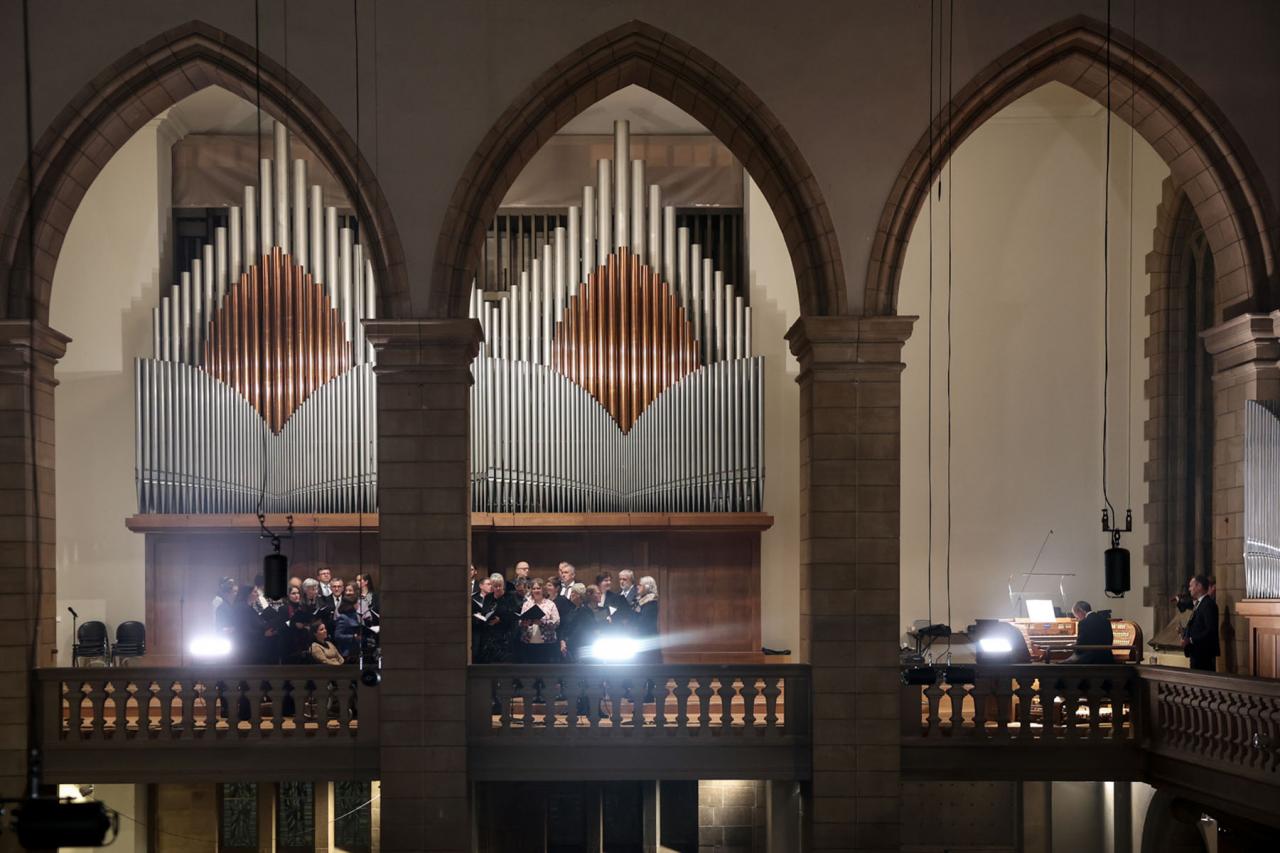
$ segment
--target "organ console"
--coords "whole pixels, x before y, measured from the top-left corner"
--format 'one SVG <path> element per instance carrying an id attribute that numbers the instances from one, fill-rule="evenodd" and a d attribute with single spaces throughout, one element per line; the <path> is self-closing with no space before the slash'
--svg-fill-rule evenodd
<path id="1" fill-rule="evenodd" d="M 1057 618 L 1051 621 L 1038 621 L 1022 618 L 1000 620 L 1012 624 L 1023 636 L 1027 644 L 1032 660 L 1046 663 L 1066 660 L 1076 649 L 1077 621 L 1071 618 Z M 1143 656 L 1143 636 L 1141 628 L 1137 623 L 1127 619 L 1111 618 L 1113 636 L 1112 653 L 1117 663 L 1131 662 L 1140 663 Z"/>

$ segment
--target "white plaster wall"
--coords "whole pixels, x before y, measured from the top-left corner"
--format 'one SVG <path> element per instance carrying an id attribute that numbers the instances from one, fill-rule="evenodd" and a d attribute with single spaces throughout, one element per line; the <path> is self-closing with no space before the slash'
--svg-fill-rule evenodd
<path id="1" fill-rule="evenodd" d="M 762 641 L 766 647 L 793 650 L 793 661 L 798 659 L 800 635 L 799 600 L 799 405 L 798 366 L 783 336 L 799 316 L 799 302 L 793 266 L 777 221 L 755 182 L 748 179 L 746 183 L 746 212 L 750 303 L 752 307 L 752 343 L 756 353 L 765 357 L 765 476 L 764 509 L 775 517 L 773 527 L 763 534 L 761 546 Z"/>
<path id="2" fill-rule="evenodd" d="M 122 620 L 145 620 L 144 538 L 125 529 L 125 519 L 136 511 L 134 473 L 133 357 L 151 354 L 151 315 L 162 281 L 167 282 L 171 213 L 170 149 L 175 135 L 160 118 L 143 127 L 109 162 L 87 192 L 72 221 L 56 267 L 50 315 L 51 326 L 73 338 L 56 370 L 56 468 L 58 632 L 58 662 L 69 665 L 72 634 L 69 604 L 85 619 L 104 619 L 111 634 Z"/>
<path id="3" fill-rule="evenodd" d="M 1109 492 L 1117 511 L 1134 508 L 1135 532 L 1123 540 L 1132 558 L 1131 592 L 1121 600 L 1104 599 L 1103 553 L 1109 542 L 1100 530 L 1103 345 L 1102 227 L 1105 112 L 1071 90 L 1054 83 L 1024 97 L 980 128 L 961 146 L 954 160 L 954 199 L 948 174 L 940 202 L 934 189 L 933 551 L 931 619 L 962 629 L 979 617 L 1014 616 L 1007 589 L 1011 574 L 1021 583 L 1049 529 L 1053 530 L 1036 572 L 1064 572 L 1067 605 L 1080 598 L 1140 622 L 1151 637 L 1151 610 L 1140 605 L 1145 582 L 1142 463 L 1146 460 L 1143 343 L 1146 332 L 1144 255 L 1149 251 L 1161 184 L 1169 169 L 1139 136 L 1134 144 L 1132 247 L 1130 243 L 1130 130 L 1113 120 L 1111 184 L 1111 351 Z M 902 478 L 902 622 L 928 618 L 928 450 L 929 230 L 927 209 L 916 223 L 904 266 L 899 312 L 922 316 L 904 350 Z M 950 616 L 947 591 L 946 388 L 947 203 L 953 203 L 952 422 Z M 1057 589 L 1048 579 L 1032 578 L 1027 591 Z M 1132 297 L 1132 328 L 1126 333 Z"/>

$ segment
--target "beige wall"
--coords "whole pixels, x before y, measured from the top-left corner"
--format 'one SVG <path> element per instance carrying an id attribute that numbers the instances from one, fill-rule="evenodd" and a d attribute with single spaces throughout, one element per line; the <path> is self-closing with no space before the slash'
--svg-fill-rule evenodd
<path id="1" fill-rule="evenodd" d="M 761 544 L 762 642 L 769 648 L 799 650 L 799 420 L 798 362 L 791 356 L 784 335 L 800 314 L 794 273 L 780 227 L 755 182 L 748 179 L 746 189 L 747 238 L 753 346 L 756 354 L 765 357 L 765 476 L 764 509 L 774 516 L 774 526 L 763 535 Z"/>
<path id="2" fill-rule="evenodd" d="M 1113 121 L 1111 188 L 1111 357 L 1109 486 L 1112 503 L 1123 514 L 1131 476 L 1135 531 L 1123 540 L 1132 557 L 1131 592 L 1122 600 L 1104 599 L 1102 554 L 1108 543 L 1101 531 L 1102 227 L 1105 112 L 1072 91 L 1054 83 L 1028 95 L 988 122 L 963 144 L 954 160 L 952 406 L 953 441 L 952 482 L 951 626 L 962 629 L 978 617 L 1011 616 L 1008 577 L 1029 570 L 1047 530 L 1054 529 L 1036 572 L 1072 572 L 1065 580 L 1067 604 L 1079 598 L 1141 622 L 1150 638 L 1150 609 L 1140 606 L 1147 573 L 1141 557 L 1147 529 L 1142 522 L 1145 403 L 1143 399 L 1146 276 L 1143 270 L 1166 166 L 1139 136 L 1134 145 L 1132 250 L 1129 245 L 1129 128 Z M 928 617 L 927 483 L 928 211 L 918 221 L 907 253 L 900 312 L 922 316 L 903 353 L 902 624 Z M 946 238 L 947 176 L 941 203 L 934 193 L 934 455 L 933 620 L 946 621 Z M 1132 270 L 1132 336 L 1126 338 Z M 1053 585 L 1033 577 L 1027 590 Z M 1135 370 L 1131 387 L 1126 373 L 1131 358 Z"/>
<path id="3" fill-rule="evenodd" d="M 136 511 L 134 456 L 133 358 L 151 351 L 151 312 L 162 284 L 169 284 L 170 148 L 176 136 L 163 119 L 156 119 L 129 140 L 98 176 L 75 213 L 56 267 L 50 325 L 73 338 L 56 370 L 57 532 L 58 649 L 60 663 L 69 664 L 72 627 L 67 605 L 75 607 L 82 620 L 104 620 L 112 634 L 122 620 L 145 620 L 144 538 L 125 529 L 124 520 Z"/>

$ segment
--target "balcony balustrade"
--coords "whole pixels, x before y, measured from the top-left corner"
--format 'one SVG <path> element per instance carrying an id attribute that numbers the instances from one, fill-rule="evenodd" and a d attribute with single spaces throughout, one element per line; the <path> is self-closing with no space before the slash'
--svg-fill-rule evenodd
<path id="1" fill-rule="evenodd" d="M 938 683 L 902 686 L 901 747 L 903 777 L 916 780 L 979 779 L 1039 780 L 1139 780 L 1192 792 L 1204 803 L 1218 802 L 1238 813 L 1263 819 L 1280 799 L 1280 682 L 1153 666 L 1012 665 L 943 669 Z"/>
<path id="2" fill-rule="evenodd" d="M 307 755 L 323 756 L 328 778 L 375 778 L 377 770 L 377 691 L 361 685 L 355 667 L 260 667 L 228 665 L 196 668 L 167 667 L 63 668 L 38 670 L 44 772 L 53 780 L 106 782 L 169 781 L 218 778 L 225 767 L 235 780 L 313 778 L 319 762 Z M 255 760 L 247 763 L 237 746 L 252 749 Z"/>
<path id="3" fill-rule="evenodd" d="M 807 777 L 810 768 L 809 667 L 800 665 L 758 665 L 630 664 L 626 665 L 483 665 L 470 668 L 468 683 L 468 753 L 472 776 L 477 779 L 509 779 L 516 768 L 525 780 L 616 778 L 619 766 L 640 774 L 639 778 L 731 778 L 790 779 Z M 536 761 L 554 750 L 555 761 Z"/>

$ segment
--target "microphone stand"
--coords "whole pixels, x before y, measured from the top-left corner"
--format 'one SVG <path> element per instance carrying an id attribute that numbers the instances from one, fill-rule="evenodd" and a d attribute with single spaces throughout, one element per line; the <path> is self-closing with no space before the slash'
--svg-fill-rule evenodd
<path id="1" fill-rule="evenodd" d="M 78 642 L 77 628 L 78 620 L 78 614 L 71 606 L 66 607 L 73 617 L 73 631 L 72 646 L 73 666 L 76 665 L 75 647 Z"/>

